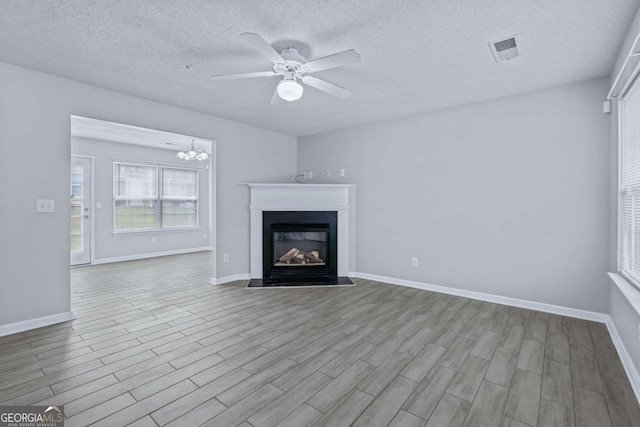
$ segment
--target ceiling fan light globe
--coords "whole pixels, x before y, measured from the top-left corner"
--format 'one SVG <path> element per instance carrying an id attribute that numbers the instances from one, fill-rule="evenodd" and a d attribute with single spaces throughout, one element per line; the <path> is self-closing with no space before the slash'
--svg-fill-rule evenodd
<path id="1" fill-rule="evenodd" d="M 293 80 L 283 80 L 279 82 L 277 89 L 278 95 L 283 99 L 290 102 L 300 99 L 303 93 L 303 88 L 300 84 Z"/>
<path id="2" fill-rule="evenodd" d="M 177 157 L 180 159 L 184 159 L 183 160 L 188 158 L 187 154 L 183 151 L 179 151 L 176 156 Z"/>
<path id="3" fill-rule="evenodd" d="M 209 155 L 205 152 L 202 152 L 197 155 L 197 160 L 202 161 L 207 160 L 209 159 Z"/>

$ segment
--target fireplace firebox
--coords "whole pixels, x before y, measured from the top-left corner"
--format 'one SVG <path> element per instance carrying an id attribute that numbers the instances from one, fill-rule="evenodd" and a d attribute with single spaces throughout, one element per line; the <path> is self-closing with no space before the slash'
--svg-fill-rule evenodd
<path id="1" fill-rule="evenodd" d="M 319 284 L 337 281 L 337 212 L 329 211 L 264 211 L 263 216 L 263 280 L 264 284 L 313 282 Z"/>

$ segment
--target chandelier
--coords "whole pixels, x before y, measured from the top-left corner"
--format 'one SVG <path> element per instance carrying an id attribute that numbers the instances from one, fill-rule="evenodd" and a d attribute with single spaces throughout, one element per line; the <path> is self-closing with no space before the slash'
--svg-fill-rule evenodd
<path id="1" fill-rule="evenodd" d="M 201 161 L 208 160 L 209 156 L 202 147 L 196 149 L 194 143 L 193 138 L 190 149 L 188 150 L 184 147 L 177 153 L 176 157 L 185 160 L 197 160 Z"/>

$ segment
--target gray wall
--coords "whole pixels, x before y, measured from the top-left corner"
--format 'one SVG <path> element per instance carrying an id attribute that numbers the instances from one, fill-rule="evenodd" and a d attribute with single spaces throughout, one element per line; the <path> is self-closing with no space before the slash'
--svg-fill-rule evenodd
<path id="1" fill-rule="evenodd" d="M 33 155 L 26 159 L 18 159 L 13 156 L 0 156 L 0 194 L 3 203 L 0 215 L 0 325 L 70 311 L 69 236 L 70 115 L 76 115 L 200 137 L 217 141 L 217 255 L 217 277 L 248 271 L 249 229 L 248 189 L 237 184 L 252 180 L 267 181 L 290 181 L 295 171 L 296 155 L 296 138 L 68 80 L 0 62 L 0 147 L 4 152 L 13 147 L 26 147 Z M 36 198 L 48 198 L 56 200 L 56 212 L 52 214 L 35 213 Z M 230 262 L 222 264 L 222 252 L 230 253 Z"/>
<path id="2" fill-rule="evenodd" d="M 298 142 L 298 172 L 314 171 L 314 182 L 349 182 L 357 184 L 357 271 L 602 312 L 607 311 L 608 206 L 608 165 L 609 117 L 602 114 L 601 106 L 608 89 L 608 79 L 600 79 L 493 101 L 301 138 Z M 414 256 L 419 258 L 419 268 L 411 268 L 409 259 Z M 346 177 L 338 178 L 338 168 L 346 168 Z M 331 169 L 332 179 L 323 178 L 326 169 Z"/>
<path id="3" fill-rule="evenodd" d="M 208 162 L 187 162 L 176 158 L 175 151 L 85 138 L 71 137 L 71 152 L 75 155 L 90 155 L 95 156 L 94 168 L 95 188 L 94 201 L 102 203 L 102 208 L 94 211 L 96 231 L 92 237 L 95 241 L 95 261 L 110 258 L 204 247 L 211 246 L 209 223 L 210 214 L 209 210 L 210 178 L 209 171 L 204 167 Z M 180 167 L 195 168 L 199 170 L 199 225 L 196 229 L 117 234 L 113 234 L 113 164 L 115 160 L 139 161 Z M 152 238 L 156 238 L 156 243 L 152 243 Z"/>

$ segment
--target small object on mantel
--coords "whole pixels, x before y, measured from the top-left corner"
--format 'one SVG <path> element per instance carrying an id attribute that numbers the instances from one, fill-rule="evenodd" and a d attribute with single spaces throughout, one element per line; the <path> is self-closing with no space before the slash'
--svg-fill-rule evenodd
<path id="1" fill-rule="evenodd" d="M 293 248 L 290 250 L 285 254 L 279 258 L 279 261 L 284 263 L 289 264 L 291 263 L 292 259 L 298 255 L 300 251 L 296 248 Z"/>

